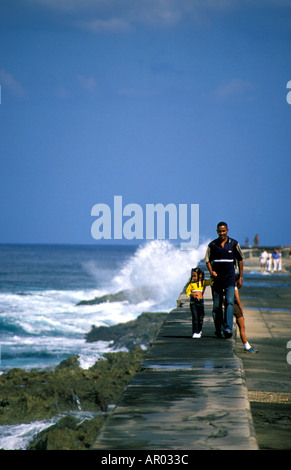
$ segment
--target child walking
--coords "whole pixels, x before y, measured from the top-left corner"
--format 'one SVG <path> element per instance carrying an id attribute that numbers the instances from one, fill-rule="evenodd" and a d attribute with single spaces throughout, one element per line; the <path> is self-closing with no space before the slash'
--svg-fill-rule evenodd
<path id="1" fill-rule="evenodd" d="M 191 296 L 190 297 L 190 306 L 192 317 L 192 338 L 200 338 L 202 334 L 202 329 L 204 317 L 204 301 L 203 296 L 206 286 L 210 286 L 212 282 L 211 280 L 204 280 L 204 272 L 199 268 L 193 268 L 191 271 L 190 281 L 187 287 L 186 292 L 187 297 Z"/>

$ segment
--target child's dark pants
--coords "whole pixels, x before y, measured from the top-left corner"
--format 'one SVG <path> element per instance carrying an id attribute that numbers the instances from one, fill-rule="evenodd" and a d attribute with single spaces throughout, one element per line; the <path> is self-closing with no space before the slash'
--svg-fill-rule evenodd
<path id="1" fill-rule="evenodd" d="M 192 334 L 196 333 L 200 333 L 202 330 L 204 315 L 204 300 L 202 299 L 198 299 L 192 298 L 190 301 L 190 307 L 192 315 Z"/>

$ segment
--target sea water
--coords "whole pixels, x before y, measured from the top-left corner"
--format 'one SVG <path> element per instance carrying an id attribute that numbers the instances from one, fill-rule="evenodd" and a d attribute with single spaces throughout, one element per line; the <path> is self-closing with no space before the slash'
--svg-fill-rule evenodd
<path id="1" fill-rule="evenodd" d="M 86 343 L 85 334 L 89 332 L 92 326 L 111 325 L 127 322 L 136 318 L 144 311 L 169 311 L 176 306 L 176 300 L 190 275 L 191 268 L 196 266 L 205 255 L 206 243 L 195 250 L 185 251 L 165 240 L 154 240 L 139 246 L 91 245 L 86 246 L 56 245 L 0 245 L 0 374 L 14 367 L 20 367 L 25 370 L 42 369 L 53 366 L 72 355 L 78 355 L 80 366 L 85 369 L 91 366 L 106 352 L 111 350 L 111 343 L 103 341 L 92 343 Z M 16 426 L 0 426 L 0 448 L 9 449 L 24 449 L 35 433 L 51 425 L 52 421 L 45 421 Z M 108 302 L 92 305 L 76 305 L 82 300 L 89 300 L 107 294 L 113 294 L 126 289 L 131 295 L 129 300 L 120 302 Z"/>
<path id="2" fill-rule="evenodd" d="M 85 334 L 89 332 L 92 326 L 108 326 L 133 320 L 144 311 L 169 311 L 176 306 L 176 299 L 190 274 L 191 267 L 195 266 L 204 255 L 206 246 L 202 246 L 196 250 L 184 251 L 164 240 L 156 240 L 140 246 L 111 246 L 107 245 L 77 246 L 35 245 L 0 245 L 0 341 L 1 353 L 0 373 L 17 366 L 27 370 L 52 366 L 72 355 L 79 355 L 80 366 L 87 369 L 105 352 L 110 350 L 110 342 L 85 343 Z M 130 300 L 119 302 L 107 302 L 97 305 L 76 305 L 83 300 L 89 300 L 107 294 L 113 294 L 126 289 L 131 293 Z"/>

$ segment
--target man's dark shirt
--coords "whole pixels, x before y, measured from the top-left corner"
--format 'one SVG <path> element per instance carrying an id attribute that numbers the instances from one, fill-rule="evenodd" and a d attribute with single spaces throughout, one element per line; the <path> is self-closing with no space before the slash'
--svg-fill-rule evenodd
<path id="1" fill-rule="evenodd" d="M 211 262 L 212 270 L 217 273 L 217 277 L 213 278 L 214 283 L 214 287 L 221 288 L 225 288 L 229 286 L 235 286 L 235 262 L 241 261 L 244 257 L 239 244 L 237 241 L 228 237 L 228 238 L 223 248 L 221 245 L 221 240 L 218 238 L 209 243 L 206 254 L 205 259 L 206 263 Z"/>

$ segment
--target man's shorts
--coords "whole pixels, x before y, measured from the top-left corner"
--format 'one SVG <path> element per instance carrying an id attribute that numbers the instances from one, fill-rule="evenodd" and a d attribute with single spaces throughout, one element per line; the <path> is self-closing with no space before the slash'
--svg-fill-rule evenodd
<path id="1" fill-rule="evenodd" d="M 235 302 L 234 307 L 234 315 L 236 318 L 237 319 L 241 318 L 242 316 L 243 318 L 243 313 L 238 304 L 236 303 L 238 302 Z"/>

